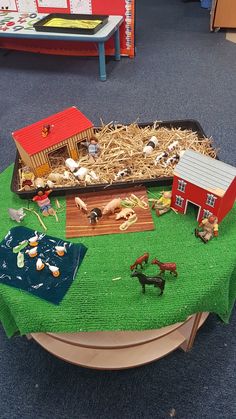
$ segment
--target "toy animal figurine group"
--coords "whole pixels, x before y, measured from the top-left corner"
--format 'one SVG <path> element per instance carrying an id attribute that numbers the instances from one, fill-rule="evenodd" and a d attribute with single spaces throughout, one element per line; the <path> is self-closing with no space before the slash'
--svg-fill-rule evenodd
<path id="1" fill-rule="evenodd" d="M 137 277 L 142 287 L 142 290 L 144 294 L 145 292 L 145 285 L 154 285 L 154 287 L 158 287 L 161 291 L 160 295 L 162 295 L 164 291 L 165 285 L 165 279 L 164 279 L 160 276 L 147 276 L 141 272 L 137 271 L 138 265 L 142 270 L 144 264 L 147 265 L 149 258 L 149 253 L 147 252 L 141 256 L 136 259 L 134 263 L 130 266 L 130 270 L 134 272 L 131 273 L 131 277 Z M 172 262 L 164 262 L 166 263 L 161 262 L 156 258 L 152 260 L 151 264 L 160 266 L 160 274 L 162 274 L 166 272 L 164 271 L 168 271 L 172 274 L 173 273 L 176 278 L 178 274 L 176 268 L 176 263 Z"/>

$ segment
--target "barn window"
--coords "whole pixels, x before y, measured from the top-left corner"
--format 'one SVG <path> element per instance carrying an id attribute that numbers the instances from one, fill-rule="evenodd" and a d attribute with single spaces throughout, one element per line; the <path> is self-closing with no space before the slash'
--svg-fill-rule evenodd
<path id="1" fill-rule="evenodd" d="M 213 215 L 211 214 L 213 213 L 208 210 L 204 209 L 203 212 L 203 218 L 207 218 L 211 215 Z"/>
<path id="2" fill-rule="evenodd" d="M 185 192 L 186 185 L 187 183 L 183 180 L 178 180 L 178 190 L 182 192 Z"/>
<path id="3" fill-rule="evenodd" d="M 176 197 L 175 204 L 180 207 L 184 206 L 183 205 L 183 203 L 184 199 L 180 196 L 176 195 Z"/>
<path id="4" fill-rule="evenodd" d="M 216 206 L 215 205 L 215 202 L 217 198 L 212 194 L 207 194 L 207 197 L 206 204 L 212 207 Z"/>

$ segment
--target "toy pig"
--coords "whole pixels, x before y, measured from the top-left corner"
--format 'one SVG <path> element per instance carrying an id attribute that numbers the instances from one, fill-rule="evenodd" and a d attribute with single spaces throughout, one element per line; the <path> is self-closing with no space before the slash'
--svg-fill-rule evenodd
<path id="1" fill-rule="evenodd" d="M 24 212 L 23 208 L 21 208 L 17 210 L 13 209 L 14 208 L 9 208 L 8 211 L 9 215 L 12 220 L 17 222 L 20 223 L 26 215 Z"/>
<path id="2" fill-rule="evenodd" d="M 133 209 L 131 208 L 123 208 L 116 216 L 116 220 L 118 220 L 123 218 L 127 220 L 129 217 L 131 215 L 135 213 Z"/>
<path id="3" fill-rule="evenodd" d="M 75 203 L 78 208 L 80 208 L 80 210 L 84 210 L 86 213 L 88 210 L 87 205 L 85 203 L 81 198 L 77 197 L 75 197 Z"/>
<path id="4" fill-rule="evenodd" d="M 103 216 L 104 215 L 110 214 L 108 213 L 114 214 L 114 213 L 116 209 L 121 207 L 121 198 L 115 198 L 109 202 L 104 208 L 102 212 Z"/>
<path id="5" fill-rule="evenodd" d="M 98 219 L 102 217 L 102 212 L 99 208 L 95 208 L 93 209 L 92 209 L 88 217 L 90 221 L 90 224 L 95 225 L 98 221 Z"/>

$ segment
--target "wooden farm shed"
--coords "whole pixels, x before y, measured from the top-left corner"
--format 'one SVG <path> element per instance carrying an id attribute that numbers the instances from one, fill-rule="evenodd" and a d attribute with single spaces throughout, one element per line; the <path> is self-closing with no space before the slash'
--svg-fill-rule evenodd
<path id="1" fill-rule="evenodd" d="M 220 161 L 191 150 L 186 150 L 175 168 L 172 190 L 172 199 L 171 206 L 179 212 L 186 214 L 189 205 L 195 207 L 197 211 L 197 221 L 207 217 L 212 214 L 218 217 L 219 223 L 226 216 L 233 206 L 236 198 L 236 168 Z"/>
<path id="2" fill-rule="evenodd" d="M 15 142 L 21 158 L 25 165 L 29 166 L 32 169 L 36 176 L 42 176 L 51 171 L 51 165 L 50 156 L 57 151 L 62 150 L 65 156 L 70 157 L 74 159 L 78 159 L 78 146 L 81 141 L 87 141 L 92 137 L 94 132 L 92 122 L 88 119 L 75 107 L 71 107 L 65 110 L 12 133 L 13 138 Z M 43 127 L 49 127 L 49 131 L 47 135 L 43 137 L 42 133 Z"/>

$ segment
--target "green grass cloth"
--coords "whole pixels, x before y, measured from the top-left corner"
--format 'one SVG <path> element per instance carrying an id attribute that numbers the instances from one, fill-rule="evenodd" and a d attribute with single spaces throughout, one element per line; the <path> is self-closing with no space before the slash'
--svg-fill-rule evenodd
<path id="1" fill-rule="evenodd" d="M 24 291 L 0 284 L 0 319 L 8 336 L 33 332 L 61 332 L 133 330 L 155 329 L 184 320 L 193 313 L 206 311 L 217 313 L 223 321 L 228 322 L 236 295 L 236 206 L 219 225 L 219 237 L 205 244 L 195 237 L 193 232 L 197 224 L 194 214 L 190 212 L 186 217 L 172 211 L 158 218 L 154 213 L 155 230 L 146 232 L 110 235 L 73 239 L 72 242 L 79 242 L 88 247 L 88 251 L 73 283 L 60 305 L 56 306 L 31 295 Z M 165 273 L 166 285 L 162 298 L 158 296 L 159 290 L 151 286 L 146 286 L 146 294 L 142 294 L 138 280 L 130 277 L 130 264 L 147 250 L 150 254 L 150 260 L 155 257 L 163 261 L 177 262 L 178 279 L 172 277 L 169 273 Z M 22 200 L 9 191 L 12 172 L 12 165 L 0 175 L 1 216 L 0 225 L 0 240 L 4 237 L 10 228 L 18 224 L 9 219 L 7 211 L 8 207 L 17 208 L 27 205 L 28 201 Z M 48 228 L 47 234 L 61 238 L 65 237 L 65 199 L 59 198 L 63 210 L 58 213 L 59 223 L 53 217 L 43 218 Z M 21 225 L 43 232 L 35 215 L 27 214 Z M 145 269 L 146 274 L 154 275 L 159 272 L 158 267 L 150 264 Z M 31 202 L 30 207 L 37 209 L 37 205 Z M 112 280 L 121 276 L 120 280 Z M 53 205 L 55 198 L 51 198 Z"/>

